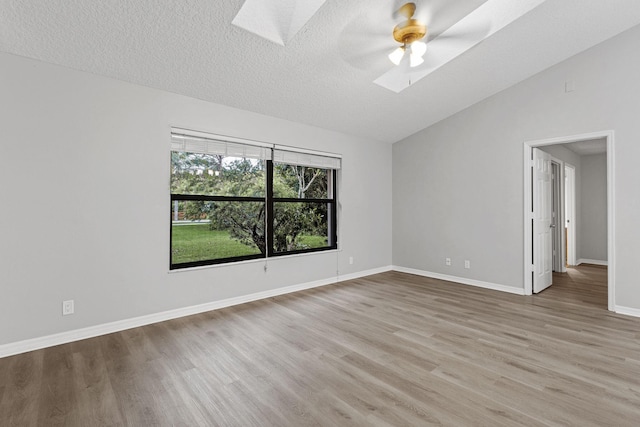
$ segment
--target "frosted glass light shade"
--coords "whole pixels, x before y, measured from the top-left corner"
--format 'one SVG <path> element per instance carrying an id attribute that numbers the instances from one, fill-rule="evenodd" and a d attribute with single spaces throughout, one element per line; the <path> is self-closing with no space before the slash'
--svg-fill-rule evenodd
<path id="1" fill-rule="evenodd" d="M 420 41 L 416 41 L 411 44 L 411 51 L 412 55 L 416 55 L 420 57 L 421 57 L 425 54 L 427 47 L 426 43 Z"/>
<path id="2" fill-rule="evenodd" d="M 418 66 L 424 62 L 423 58 L 420 56 L 412 53 L 410 56 L 410 67 L 414 67 Z"/>
<path id="3" fill-rule="evenodd" d="M 395 65 L 399 65 L 403 57 L 405 52 L 405 48 L 402 46 L 396 49 L 391 53 L 388 56 L 391 62 Z"/>

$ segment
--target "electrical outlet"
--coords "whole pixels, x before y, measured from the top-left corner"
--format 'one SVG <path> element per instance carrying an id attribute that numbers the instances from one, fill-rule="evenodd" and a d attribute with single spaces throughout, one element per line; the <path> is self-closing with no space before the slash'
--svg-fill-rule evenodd
<path id="1" fill-rule="evenodd" d="M 465 260 L 465 267 L 466 269 L 470 269 L 470 262 L 469 260 Z"/>
<path id="2" fill-rule="evenodd" d="M 62 316 L 74 314 L 74 300 L 66 300 L 68 301 L 63 301 L 62 306 Z"/>
<path id="3" fill-rule="evenodd" d="M 447 266 L 451 266 L 452 264 L 451 258 L 447 258 L 445 259 L 445 263 Z"/>
<path id="4" fill-rule="evenodd" d="M 354 264 L 354 259 L 353 257 L 349 257 L 349 264 L 352 265 Z"/>

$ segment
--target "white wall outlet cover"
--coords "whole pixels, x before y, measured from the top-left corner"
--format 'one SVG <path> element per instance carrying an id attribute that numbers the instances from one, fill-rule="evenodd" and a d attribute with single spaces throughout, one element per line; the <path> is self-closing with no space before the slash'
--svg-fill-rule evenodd
<path id="1" fill-rule="evenodd" d="M 66 300 L 68 301 L 63 301 L 62 306 L 62 314 L 65 315 L 69 315 L 74 314 L 74 300 Z"/>

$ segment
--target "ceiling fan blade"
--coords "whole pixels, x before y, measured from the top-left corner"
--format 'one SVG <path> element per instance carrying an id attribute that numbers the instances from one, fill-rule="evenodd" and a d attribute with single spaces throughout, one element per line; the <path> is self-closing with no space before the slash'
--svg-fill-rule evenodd
<path id="1" fill-rule="evenodd" d="M 396 18 L 401 17 L 404 19 L 409 19 L 413 17 L 415 13 L 416 9 L 416 4 L 413 2 L 407 2 L 402 5 L 394 12 L 393 17 Z"/>
<path id="2" fill-rule="evenodd" d="M 445 41 L 448 43 L 464 43 L 473 40 L 483 39 L 490 31 L 490 23 L 486 22 L 481 24 L 477 23 L 472 26 L 468 26 L 464 28 L 449 29 L 443 33 L 429 39 L 428 43 L 436 40 Z"/>
<path id="3" fill-rule="evenodd" d="M 392 37 L 393 22 L 386 11 L 369 11 L 365 14 L 360 15 L 346 25 L 340 34 L 338 48 L 341 57 L 352 66 L 359 69 L 379 71 L 390 64 L 387 55 L 398 47 Z"/>
<path id="4" fill-rule="evenodd" d="M 375 46 L 370 46 L 363 49 L 355 50 L 346 50 L 340 49 L 340 53 L 342 57 L 347 63 L 356 68 L 369 71 L 378 71 L 387 68 L 392 65 L 388 57 L 389 54 L 394 50 L 395 46 L 387 46 L 383 47 Z"/>
<path id="5" fill-rule="evenodd" d="M 459 21 L 461 17 L 469 14 L 486 2 L 486 0 L 468 0 L 456 2 L 452 2 L 449 0 L 415 0 L 417 8 L 414 17 L 427 25 L 428 29 L 427 40 L 433 39 Z"/>

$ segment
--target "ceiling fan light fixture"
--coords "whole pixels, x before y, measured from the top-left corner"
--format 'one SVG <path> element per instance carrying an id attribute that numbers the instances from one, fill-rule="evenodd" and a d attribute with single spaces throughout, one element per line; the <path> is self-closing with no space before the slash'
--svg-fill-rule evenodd
<path id="1" fill-rule="evenodd" d="M 425 53 L 427 49 L 427 44 L 421 41 L 414 41 L 411 45 L 411 52 L 412 56 L 415 55 L 422 57 Z"/>
<path id="2" fill-rule="evenodd" d="M 405 46 L 400 46 L 391 53 L 388 56 L 391 62 L 395 65 L 399 65 L 404 55 L 405 51 Z"/>
<path id="3" fill-rule="evenodd" d="M 427 27 L 421 22 L 413 17 L 416 7 L 415 3 L 407 3 L 398 10 L 399 14 L 404 15 L 407 19 L 403 22 L 395 26 L 393 33 L 394 40 L 403 45 L 389 55 L 389 59 L 396 65 L 399 65 L 408 47 L 410 47 L 410 67 L 416 67 L 424 62 L 422 57 L 425 53 L 427 48 L 426 43 L 420 41 L 427 33 Z"/>
<path id="4" fill-rule="evenodd" d="M 411 68 L 418 66 L 424 62 L 424 59 L 420 56 L 412 53 L 410 56 L 410 67 L 413 67 Z"/>

